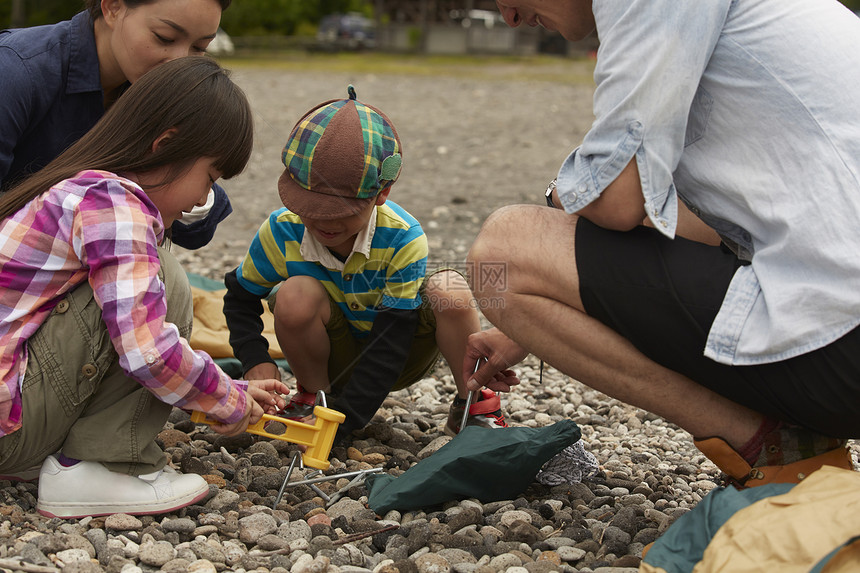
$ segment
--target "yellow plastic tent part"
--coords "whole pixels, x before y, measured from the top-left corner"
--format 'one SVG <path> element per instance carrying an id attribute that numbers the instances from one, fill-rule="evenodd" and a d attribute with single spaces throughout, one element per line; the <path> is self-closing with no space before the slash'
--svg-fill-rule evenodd
<path id="1" fill-rule="evenodd" d="M 309 424 L 277 416 L 266 414 L 256 423 L 248 426 L 246 432 L 306 446 L 306 450 L 302 453 L 302 461 L 305 466 L 321 470 L 327 470 L 330 466 L 328 459 L 330 452 L 339 424 L 345 420 L 345 415 L 335 410 L 320 406 L 315 406 L 313 413 L 315 417 L 315 424 Z M 196 423 L 212 424 L 216 422 L 198 410 L 191 413 L 191 420 Z M 287 426 L 283 434 L 275 434 L 267 431 L 264 426 L 273 421 L 279 422 Z"/>

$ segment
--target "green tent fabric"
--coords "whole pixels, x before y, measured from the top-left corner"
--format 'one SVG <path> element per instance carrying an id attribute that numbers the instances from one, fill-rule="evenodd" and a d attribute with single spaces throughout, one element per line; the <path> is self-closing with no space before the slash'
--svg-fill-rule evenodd
<path id="1" fill-rule="evenodd" d="M 857 538 L 860 527 L 860 472 L 824 465 L 797 484 L 773 483 L 739 491 L 731 486 L 713 490 L 689 512 L 681 516 L 654 544 L 640 564 L 640 573 L 702 573 L 720 571 L 772 571 L 852 573 L 860 570 L 860 543 Z"/>
<path id="2" fill-rule="evenodd" d="M 372 474 L 365 479 L 369 492 L 368 506 L 379 515 L 393 509 L 410 510 L 434 505 L 457 499 L 476 498 L 482 502 L 510 499 L 523 492 L 533 481 L 543 464 L 566 447 L 580 439 L 581 431 L 572 420 L 563 420 L 550 426 L 535 428 L 516 427 L 493 429 L 469 426 L 436 452 L 397 477 L 384 474 Z"/>
<path id="3" fill-rule="evenodd" d="M 218 281 L 195 273 L 186 272 L 189 282 L 191 286 L 211 291 L 216 290 L 224 289 L 225 285 L 222 281 Z"/>
<path id="4" fill-rule="evenodd" d="M 737 512 L 760 500 L 770 496 L 781 495 L 791 490 L 795 484 L 776 483 L 738 491 L 735 487 L 715 488 L 695 506 L 694 510 L 681 516 L 654 544 L 646 555 L 644 562 L 668 573 L 691 573 L 696 564 L 702 559 L 704 552 L 717 530 Z"/>

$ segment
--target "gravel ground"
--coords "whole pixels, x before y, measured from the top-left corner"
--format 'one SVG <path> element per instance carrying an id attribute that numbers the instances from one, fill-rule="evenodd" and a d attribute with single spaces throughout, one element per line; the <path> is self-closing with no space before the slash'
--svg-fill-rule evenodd
<path id="1" fill-rule="evenodd" d="M 176 410 L 160 438 L 175 467 L 204 475 L 211 485 L 208 499 L 172 515 L 136 518 L 123 515 L 67 521 L 45 519 L 34 511 L 37 485 L 0 482 L 0 569 L 27 571 L 195 572 L 445 572 L 636 571 L 643 548 L 717 485 L 720 471 L 693 447 L 690 436 L 662 419 L 609 398 L 548 367 L 540 384 L 538 361 L 530 356 L 518 369 L 524 384 L 501 400 L 510 424 L 536 427 L 571 418 L 581 427 L 584 448 L 598 459 L 599 471 L 582 483 L 547 486 L 535 483 L 517 499 L 489 503 L 467 500 L 416 511 L 377 516 L 365 506 L 367 490 L 359 484 L 346 489 L 341 499 L 329 504 L 309 486 L 289 487 L 276 509 L 272 508 L 295 446 L 248 435 L 227 439 L 189 421 L 187 413 Z M 434 262 L 453 264 L 461 262 L 483 219 L 497 207 L 514 203 L 542 203 L 542 190 L 590 124 L 591 86 L 569 82 L 510 80 L 511 72 L 528 69 L 528 64 L 513 64 L 438 76 L 327 72 L 299 72 L 240 67 L 233 76 L 246 90 L 257 114 L 257 145 L 247 172 L 225 184 L 236 211 L 220 228 L 212 245 L 193 253 L 176 249 L 187 270 L 218 279 L 241 259 L 260 221 L 279 204 L 274 184 L 281 171 L 280 149 L 297 117 L 318 102 L 344 96 L 349 82 L 355 85 L 360 99 L 383 109 L 395 123 L 403 140 L 405 168 L 392 196 L 425 224 Z M 390 396 L 369 426 L 352 441 L 333 447 L 330 473 L 377 468 L 397 476 L 448 441 L 441 430 L 455 389 L 448 365 L 442 364 L 426 380 Z M 328 497 L 349 483 L 345 478 L 318 484 Z M 581 73 L 589 64 L 562 60 L 556 66 Z"/>

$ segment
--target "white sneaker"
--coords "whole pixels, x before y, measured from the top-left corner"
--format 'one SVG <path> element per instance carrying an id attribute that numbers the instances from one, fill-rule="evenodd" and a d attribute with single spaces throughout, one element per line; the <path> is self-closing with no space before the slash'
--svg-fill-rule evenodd
<path id="1" fill-rule="evenodd" d="M 37 509 L 39 513 L 48 517 L 72 518 L 123 513 L 135 515 L 168 513 L 194 503 L 204 498 L 209 490 L 207 482 L 197 474 L 181 474 L 167 466 L 160 471 L 135 477 L 110 471 L 98 462 L 81 461 L 72 466 L 64 467 L 53 454 L 44 460 L 40 471 Z"/>

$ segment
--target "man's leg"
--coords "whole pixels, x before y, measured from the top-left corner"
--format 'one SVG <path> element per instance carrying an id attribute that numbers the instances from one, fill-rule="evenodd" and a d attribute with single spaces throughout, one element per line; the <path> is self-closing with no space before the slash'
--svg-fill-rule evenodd
<path id="1" fill-rule="evenodd" d="M 514 206 L 499 210 L 487 220 L 469 254 L 469 259 L 479 280 L 482 268 L 504 263 L 504 281 L 473 280 L 473 290 L 486 317 L 511 339 L 566 374 L 610 396 L 659 415 L 696 436 L 720 436 L 736 449 L 742 448 L 757 432 L 764 418 L 761 414 L 734 402 L 649 359 L 618 333 L 586 314 L 579 292 L 579 276 L 575 260 L 575 231 L 578 218 L 557 210 L 533 206 Z"/>

